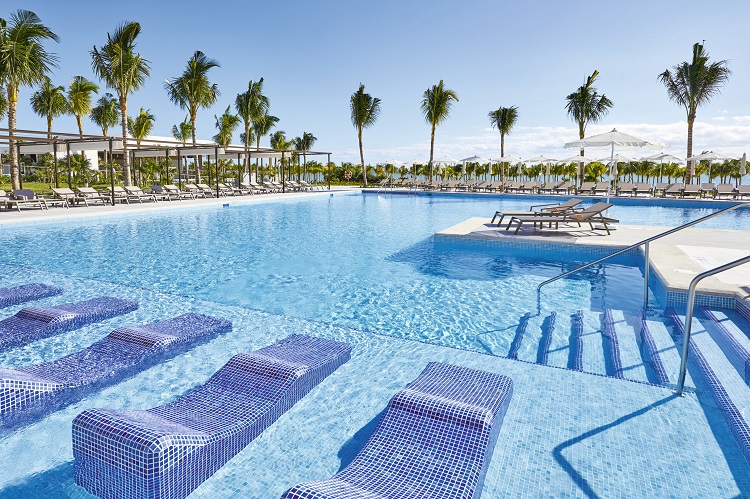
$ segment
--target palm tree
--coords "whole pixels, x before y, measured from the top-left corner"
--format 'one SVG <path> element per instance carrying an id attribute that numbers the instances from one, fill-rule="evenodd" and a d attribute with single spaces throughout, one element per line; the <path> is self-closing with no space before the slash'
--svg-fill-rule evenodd
<path id="1" fill-rule="evenodd" d="M 240 123 L 240 117 L 231 113 L 230 110 L 231 106 L 227 106 L 225 112 L 220 116 L 215 116 L 215 125 L 217 129 L 217 134 L 213 136 L 213 140 L 222 147 L 228 146 L 231 142 L 234 131 Z"/>
<path id="2" fill-rule="evenodd" d="M 517 106 L 512 106 L 510 107 L 500 107 L 496 110 L 489 113 L 488 114 L 491 126 L 497 128 L 501 136 L 501 149 L 501 158 L 505 156 L 504 151 L 504 136 L 510 133 L 511 130 L 515 125 L 518 118 L 518 110 Z M 504 164 L 500 171 L 501 177 L 501 182 L 505 183 Z"/>
<path id="3" fill-rule="evenodd" d="M 270 143 L 272 148 L 277 150 L 284 151 L 288 151 L 292 148 L 294 144 L 293 140 L 287 140 L 286 136 L 284 131 L 279 130 L 273 133 L 270 138 Z M 282 183 L 284 180 L 284 168 L 288 161 L 288 156 L 282 157 L 281 165 L 282 169 L 281 171 Z"/>
<path id="4" fill-rule="evenodd" d="M 7 113 L 8 109 L 8 101 L 5 95 L 5 90 L 1 84 L 0 87 L 0 119 L 4 119 Z"/>
<path id="5" fill-rule="evenodd" d="M 102 135 L 107 136 L 109 128 L 116 125 L 119 117 L 118 106 L 117 101 L 111 93 L 106 93 L 98 99 L 97 104 L 91 111 L 90 116 L 91 121 L 101 128 L 102 132 Z"/>
<path id="6" fill-rule="evenodd" d="M 131 186 L 130 158 L 127 149 L 127 100 L 129 95 L 143 86 L 146 80 L 150 75 L 150 63 L 139 54 L 135 52 L 136 40 L 141 30 L 140 24 L 136 22 L 127 22 L 119 25 L 112 34 L 107 33 L 108 41 L 98 49 L 95 45 L 90 53 L 92 58 L 92 67 L 97 77 L 105 82 L 106 86 L 115 90 L 119 102 L 124 154 L 123 173 L 125 186 Z"/>
<path id="7" fill-rule="evenodd" d="M 596 123 L 602 120 L 613 106 L 613 102 L 605 94 L 599 95 L 594 85 L 595 81 L 600 73 L 596 70 L 587 78 L 586 82 L 575 91 L 566 97 L 566 110 L 569 117 L 578 124 L 579 132 L 579 139 L 584 139 L 586 130 L 588 123 Z M 579 182 L 583 182 L 583 169 L 581 169 Z M 582 147 L 579 154 L 584 157 L 584 150 Z"/>
<path id="8" fill-rule="evenodd" d="M 150 112 L 151 111 L 140 108 L 139 113 L 135 119 L 128 117 L 128 130 L 130 134 L 135 140 L 137 149 L 140 149 L 141 141 L 149 135 L 153 129 L 155 118 Z"/>
<path id="9" fill-rule="evenodd" d="M 686 108 L 688 129 L 687 140 L 687 157 L 692 157 L 693 135 L 693 128 L 696 117 L 697 108 L 701 105 L 709 102 L 712 98 L 720 93 L 720 89 L 728 79 L 731 73 L 725 60 L 709 63 L 709 56 L 702 44 L 697 43 L 693 44 L 693 57 L 691 62 L 683 62 L 673 67 L 672 71 L 666 69 L 658 78 L 665 85 L 670 99 Z M 691 173 L 689 167 L 685 177 L 686 184 L 691 182 Z"/>
<path id="10" fill-rule="evenodd" d="M 279 118 L 271 115 L 266 112 L 253 120 L 253 129 L 255 133 L 256 144 L 256 148 L 260 147 L 261 138 L 269 134 L 271 129 L 279 122 Z M 256 158 L 256 180 L 258 175 L 258 161 Z"/>
<path id="11" fill-rule="evenodd" d="M 92 110 L 92 93 L 98 93 L 99 86 L 82 76 L 75 76 L 69 86 L 67 95 L 69 106 L 69 112 L 75 116 L 79 132 L 79 136 L 83 138 L 82 120 L 83 116 L 91 114 Z"/>
<path id="12" fill-rule="evenodd" d="M 20 189 L 20 172 L 16 150 L 16 112 L 20 87 L 41 84 L 52 66 L 56 66 L 57 58 L 54 54 L 47 52 L 41 43 L 48 39 L 59 41 L 57 35 L 43 25 L 40 18 L 32 12 L 25 10 L 19 10 L 11 14 L 9 21 L 0 17 L 0 80 L 4 85 L 7 93 L 9 140 L 9 158 L 12 189 Z"/>
<path id="13" fill-rule="evenodd" d="M 186 116 L 182 122 L 177 125 L 173 125 L 172 130 L 172 134 L 175 139 L 182 142 L 185 145 L 192 135 L 192 125 L 189 120 L 189 117 Z M 178 172 L 181 167 L 178 163 Z"/>
<path id="14" fill-rule="evenodd" d="M 299 139 L 298 145 L 297 149 L 302 151 L 303 157 L 303 162 L 305 169 L 305 177 L 307 165 L 306 158 L 306 152 L 312 149 L 317 139 L 312 133 L 308 132 L 303 132 L 302 136 Z"/>
<path id="15" fill-rule="evenodd" d="M 30 102 L 33 111 L 41 117 L 46 118 L 47 124 L 47 138 L 52 139 L 52 127 L 54 118 L 58 117 L 68 112 L 69 108 L 65 93 L 65 88 L 62 86 L 54 86 L 49 78 L 45 76 L 38 90 L 31 95 Z"/>
<path id="16" fill-rule="evenodd" d="M 270 102 L 267 96 L 263 95 L 263 80 L 265 79 L 261 78 L 256 82 L 249 80 L 247 91 L 237 95 L 235 102 L 235 107 L 244 124 L 244 132 L 241 136 L 245 149 L 246 156 L 245 161 L 245 167 L 249 169 L 249 159 L 248 154 L 249 148 L 249 144 L 256 138 L 257 134 L 252 134 L 250 129 L 257 120 L 268 113 Z M 258 142 L 261 139 L 257 137 Z"/>
<path id="17" fill-rule="evenodd" d="M 180 76 L 165 82 L 165 88 L 171 101 L 183 109 L 187 110 L 192 127 L 192 135 L 193 145 L 197 145 L 196 132 L 196 116 L 199 108 L 207 108 L 213 105 L 220 94 L 217 84 L 210 82 L 207 75 L 209 70 L 216 67 L 220 67 L 218 61 L 209 58 L 200 51 L 196 51 L 188 61 L 186 69 Z M 200 157 L 195 179 L 200 183 Z"/>
<path id="18" fill-rule="evenodd" d="M 351 119 L 353 126 L 357 129 L 360 155 L 363 172 L 363 185 L 367 188 L 367 168 L 364 161 L 363 153 L 362 132 L 364 128 L 368 128 L 374 125 L 380 114 L 380 107 L 381 99 L 372 97 L 370 94 L 364 93 L 365 85 L 360 83 L 358 90 L 350 96 Z"/>
<path id="19" fill-rule="evenodd" d="M 434 85 L 426 90 L 423 94 L 423 98 L 421 104 L 421 109 L 427 123 L 431 125 L 430 157 L 429 158 L 429 180 L 432 181 L 433 173 L 433 161 L 435 130 L 436 126 L 446 120 L 449 116 L 453 101 L 458 102 L 457 94 L 453 90 L 445 88 L 442 79 L 438 85 Z"/>

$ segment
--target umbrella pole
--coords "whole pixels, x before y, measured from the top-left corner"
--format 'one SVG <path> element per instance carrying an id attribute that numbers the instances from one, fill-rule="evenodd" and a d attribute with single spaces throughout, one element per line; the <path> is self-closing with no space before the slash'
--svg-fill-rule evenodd
<path id="1" fill-rule="evenodd" d="M 611 179 L 614 157 L 614 141 L 612 144 L 611 151 L 610 172 L 610 177 Z M 610 185 L 607 191 L 606 202 L 609 203 L 610 199 L 610 193 L 612 186 L 612 182 L 610 179 Z"/>

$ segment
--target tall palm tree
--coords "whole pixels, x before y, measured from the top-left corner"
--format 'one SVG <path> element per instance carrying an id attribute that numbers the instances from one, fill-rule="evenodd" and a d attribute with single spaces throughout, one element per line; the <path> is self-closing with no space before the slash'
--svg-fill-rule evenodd
<path id="1" fill-rule="evenodd" d="M 307 164 L 306 157 L 306 152 L 312 149 L 317 139 L 312 133 L 308 132 L 303 132 L 298 144 L 298 150 L 302 151 L 303 157 L 303 162 L 305 169 L 305 177 Z"/>
<path id="2" fill-rule="evenodd" d="M 198 109 L 211 107 L 220 95 L 218 85 L 209 81 L 208 76 L 209 69 L 221 66 L 217 61 L 209 58 L 200 51 L 195 51 L 192 57 L 188 60 L 186 68 L 181 76 L 165 81 L 165 88 L 171 101 L 187 111 L 192 125 L 192 132 L 193 145 L 197 145 L 196 130 L 196 121 Z M 196 174 L 197 183 L 201 183 L 200 172 L 200 156 Z"/>
<path id="3" fill-rule="evenodd" d="M 31 95 L 30 102 L 33 112 L 47 120 L 47 138 L 51 140 L 53 121 L 55 118 L 67 113 L 69 109 L 69 105 L 65 94 L 65 90 L 64 86 L 57 86 L 53 85 L 49 77 L 45 76 L 38 90 Z"/>
<path id="4" fill-rule="evenodd" d="M 240 123 L 241 122 L 240 117 L 230 112 L 231 106 L 229 105 L 221 116 L 215 116 L 215 125 L 217 130 L 217 134 L 213 136 L 213 140 L 222 147 L 226 147 L 231 143 L 233 134 L 235 130 Z"/>
<path id="5" fill-rule="evenodd" d="M 575 91 L 566 97 L 566 110 L 569 117 L 578 124 L 579 132 L 579 139 L 584 139 L 586 130 L 588 123 L 596 123 L 602 120 L 613 106 L 613 102 L 605 94 L 599 95 L 594 85 L 599 73 L 596 69 L 587 79 L 586 82 Z M 579 182 L 583 182 L 584 171 L 581 169 Z M 584 149 L 580 148 L 580 155 L 584 157 Z"/>
<path id="6" fill-rule="evenodd" d="M 83 116 L 87 116 L 91 114 L 93 108 L 92 103 L 92 94 L 98 93 L 99 86 L 82 76 L 75 76 L 71 82 L 67 93 L 67 97 L 69 105 L 69 112 L 75 116 L 79 132 L 79 136 L 83 138 L 82 120 Z"/>
<path id="7" fill-rule="evenodd" d="M 709 55 L 702 44 L 697 43 L 693 44 L 693 56 L 691 62 L 683 62 L 673 67 L 672 71 L 666 70 L 658 76 L 659 80 L 665 85 L 670 99 L 686 109 L 688 129 L 687 140 L 687 157 L 692 157 L 693 135 L 693 130 L 697 109 L 700 105 L 708 103 L 712 98 L 720 93 L 720 89 L 727 81 L 731 73 L 725 60 L 709 63 Z M 690 169 L 688 167 L 685 178 L 686 184 L 692 181 Z"/>
<path id="8" fill-rule="evenodd" d="M 186 116 L 184 120 L 180 123 L 172 126 L 172 134 L 175 139 L 185 144 L 191 139 L 192 135 L 192 125 L 189 120 L 189 117 Z M 181 167 L 178 163 L 178 172 Z"/>
<path id="9" fill-rule="evenodd" d="M 258 119 L 267 114 L 270 106 L 270 102 L 267 96 L 263 94 L 263 80 L 262 76 L 257 82 L 250 80 L 246 91 L 237 95 L 235 102 L 235 107 L 244 124 L 244 132 L 241 136 L 245 149 L 246 156 L 245 161 L 245 167 L 249 169 L 249 158 L 247 154 L 249 150 L 249 144 L 256 138 L 257 134 L 251 134 L 251 128 Z M 260 137 L 257 137 L 258 142 Z"/>
<path id="10" fill-rule="evenodd" d="M 381 99 L 372 97 L 370 94 L 364 93 L 365 85 L 360 83 L 358 90 L 350 96 L 350 100 L 351 120 L 353 125 L 357 130 L 360 156 L 363 172 L 363 185 L 367 188 L 367 169 L 364 160 L 363 151 L 362 132 L 364 128 L 368 128 L 374 125 L 380 114 L 380 107 Z"/>
<path id="11" fill-rule="evenodd" d="M 279 120 L 276 116 L 272 116 L 267 111 L 253 120 L 253 129 L 255 134 L 256 148 L 260 147 L 261 138 L 269 134 L 271 129 L 277 124 Z M 256 180 L 258 176 L 258 160 L 256 157 L 255 171 L 256 169 Z"/>
<path id="12" fill-rule="evenodd" d="M 270 140 L 271 148 L 282 151 L 287 151 L 291 150 L 294 145 L 294 141 L 286 138 L 284 131 L 278 130 L 271 135 Z M 284 177 L 284 172 L 283 170 L 289 160 L 289 156 L 284 156 L 281 161 L 282 171 L 281 169 L 282 182 Z"/>
<path id="13" fill-rule="evenodd" d="M 92 58 L 92 67 L 97 77 L 105 82 L 106 86 L 113 89 L 117 95 L 119 102 L 124 154 L 123 173 L 125 186 L 131 186 L 130 158 L 127 149 L 127 100 L 129 95 L 143 86 L 146 80 L 150 75 L 150 66 L 148 61 L 135 51 L 137 38 L 141 30 L 140 24 L 136 22 L 126 22 L 119 25 L 112 34 L 107 34 L 107 43 L 98 48 L 95 45 L 90 53 Z"/>
<path id="14" fill-rule="evenodd" d="M 151 111 L 140 108 L 139 113 L 135 118 L 128 117 L 128 130 L 130 134 L 136 142 L 136 148 L 140 150 L 141 141 L 149 135 L 153 128 L 155 119 L 154 115 L 149 112 Z M 139 159 L 139 167 L 143 162 Z M 143 180 L 142 171 L 141 173 L 141 181 Z"/>
<path id="15" fill-rule="evenodd" d="M 518 118 L 518 110 L 517 106 L 513 106 L 509 107 L 500 107 L 496 110 L 488 113 L 491 126 L 494 126 L 500 132 L 501 140 L 500 144 L 501 158 L 505 156 L 504 151 L 504 139 L 505 135 L 510 133 L 512 128 L 514 127 Z M 501 177 L 501 182 L 505 182 L 505 171 L 504 164 L 500 171 Z"/>
<path id="16" fill-rule="evenodd" d="M 101 128 L 102 135 L 107 136 L 109 128 L 115 126 L 117 123 L 119 118 L 118 103 L 114 96 L 110 93 L 106 93 L 98 99 L 97 104 L 91 111 L 90 116 L 91 121 Z"/>
<path id="17" fill-rule="evenodd" d="M 7 113 L 8 109 L 8 101 L 5 94 L 5 90 L 3 86 L 1 84 L 0 86 L 0 119 L 4 119 Z"/>
<path id="18" fill-rule="evenodd" d="M 434 167 L 433 161 L 435 130 L 437 126 L 448 118 L 454 101 L 458 102 L 458 96 L 453 90 L 445 88 L 442 79 L 438 85 L 434 85 L 426 90 L 423 94 L 423 98 L 421 104 L 421 109 L 427 123 L 431 125 L 431 132 L 429 166 L 429 179 L 432 181 Z"/>
<path id="19" fill-rule="evenodd" d="M 43 42 L 49 39 L 59 41 L 57 35 L 44 25 L 35 13 L 25 10 L 19 10 L 11 14 L 9 21 L 0 17 L 0 80 L 4 85 L 7 93 L 9 140 L 9 158 L 12 189 L 20 189 L 20 172 L 16 148 L 16 112 L 20 87 L 41 84 L 52 66 L 56 66 L 57 57 L 42 46 Z"/>

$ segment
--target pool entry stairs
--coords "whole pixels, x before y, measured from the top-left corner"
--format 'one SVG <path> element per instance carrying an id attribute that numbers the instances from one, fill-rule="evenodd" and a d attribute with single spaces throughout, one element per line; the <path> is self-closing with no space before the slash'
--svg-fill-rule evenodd
<path id="1" fill-rule="evenodd" d="M 644 316 L 642 310 L 630 311 L 607 309 L 601 311 L 579 310 L 573 313 L 549 312 L 535 315 L 528 313 L 520 317 L 510 346 L 493 345 L 493 354 L 525 362 L 578 371 L 589 374 L 619 378 L 627 381 L 652 384 L 670 388 L 676 387 L 683 342 L 685 313 L 668 306 L 664 311 L 651 311 Z M 694 314 L 686 386 L 720 409 L 729 429 L 750 464 L 750 322 L 737 312 L 697 306 Z"/>

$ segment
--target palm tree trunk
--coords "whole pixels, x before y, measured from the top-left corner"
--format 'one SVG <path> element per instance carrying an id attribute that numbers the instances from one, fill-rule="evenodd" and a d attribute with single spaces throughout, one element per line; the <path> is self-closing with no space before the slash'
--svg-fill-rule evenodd
<path id="1" fill-rule="evenodd" d="M 245 168 L 247 171 L 249 177 L 250 175 L 250 161 L 248 153 L 249 151 L 249 139 L 248 135 L 249 133 L 250 123 L 246 121 L 245 126 L 245 138 L 244 143 L 245 155 L 244 168 L 239 176 L 241 181 Z"/>
<path id="2" fill-rule="evenodd" d="M 689 115 L 687 120 L 688 124 L 687 149 L 687 158 L 692 157 L 693 141 L 693 128 L 695 119 L 695 115 L 691 116 Z M 686 168 L 685 179 L 685 183 L 689 185 L 692 181 L 692 174 L 690 162 L 689 161 Z"/>
<path id="3" fill-rule="evenodd" d="M 51 140 L 52 136 L 52 131 L 53 121 L 51 117 L 48 117 L 47 120 L 47 139 L 50 140 Z"/>
<path id="4" fill-rule="evenodd" d="M 196 176 L 196 183 L 201 183 L 201 175 L 202 159 L 202 155 L 197 155 L 195 164 Z M 196 129 L 196 122 L 195 124 L 196 119 L 195 115 L 191 115 L 191 120 L 192 128 L 191 132 L 192 136 L 192 140 L 193 146 L 197 146 Z"/>
<path id="5" fill-rule="evenodd" d="M 20 189 L 20 173 L 19 160 L 16 147 L 16 121 L 17 91 L 13 92 L 11 85 L 8 85 L 8 117 L 9 139 L 9 158 L 11 178 L 11 185 L 12 189 Z"/>
<path id="6" fill-rule="evenodd" d="M 121 125 L 123 141 L 123 152 L 124 156 L 123 165 L 123 178 L 125 186 L 131 186 L 132 184 L 131 174 L 130 157 L 128 153 L 127 142 L 127 102 L 124 98 L 120 98 L 121 121 Z"/>
<path id="7" fill-rule="evenodd" d="M 501 182 L 504 186 L 505 180 L 504 164 L 502 161 L 501 164 L 501 173 L 500 171 L 501 178 Z M 501 158 L 504 158 L 504 135 L 501 131 Z M 491 170 L 492 166 L 490 163 L 490 168 Z"/>
<path id="8" fill-rule="evenodd" d="M 82 138 L 83 138 L 82 122 L 82 118 L 81 115 L 76 115 L 76 119 L 79 132 L 79 137 Z"/>
<path id="9" fill-rule="evenodd" d="M 435 125 L 433 122 L 431 129 L 431 141 L 430 146 L 429 169 L 429 182 L 431 183 L 433 179 L 433 161 L 434 143 L 435 129 Z"/>
<path id="10" fill-rule="evenodd" d="M 365 163 L 364 164 L 363 151 L 362 132 L 362 128 L 358 126 L 358 136 L 360 156 L 362 166 L 363 176 L 363 186 L 367 188 L 367 169 Z"/>

